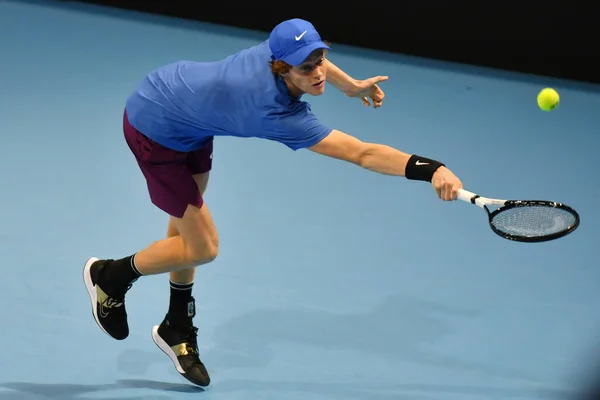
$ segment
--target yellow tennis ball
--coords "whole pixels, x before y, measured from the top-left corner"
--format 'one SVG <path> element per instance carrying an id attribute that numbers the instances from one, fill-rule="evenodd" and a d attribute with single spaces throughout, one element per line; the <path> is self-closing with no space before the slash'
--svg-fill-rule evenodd
<path id="1" fill-rule="evenodd" d="M 537 101 L 540 108 L 544 111 L 550 111 L 554 109 L 559 105 L 560 101 L 560 97 L 556 90 L 549 88 L 543 88 L 539 93 L 537 97 Z"/>

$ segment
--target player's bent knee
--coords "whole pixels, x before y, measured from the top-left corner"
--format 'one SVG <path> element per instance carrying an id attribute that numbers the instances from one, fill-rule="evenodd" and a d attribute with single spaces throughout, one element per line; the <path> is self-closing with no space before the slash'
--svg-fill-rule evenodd
<path id="1" fill-rule="evenodd" d="M 203 204 L 201 208 L 189 205 L 182 218 L 175 218 L 174 220 L 181 237 L 185 244 L 185 256 L 190 263 L 197 266 L 203 264 L 214 261 L 218 255 L 219 247 L 219 240 L 218 233 L 206 204 Z"/>
<path id="2" fill-rule="evenodd" d="M 217 257 L 219 252 L 219 238 L 215 226 L 211 226 L 187 235 L 182 235 L 184 240 L 186 243 L 186 251 L 188 259 L 195 265 L 199 265 L 214 261 Z"/>
<path id="3" fill-rule="evenodd" d="M 188 257 L 194 265 L 200 265 L 214 261 L 217 258 L 219 251 L 218 239 L 212 238 L 201 244 L 192 245 L 188 243 Z"/>

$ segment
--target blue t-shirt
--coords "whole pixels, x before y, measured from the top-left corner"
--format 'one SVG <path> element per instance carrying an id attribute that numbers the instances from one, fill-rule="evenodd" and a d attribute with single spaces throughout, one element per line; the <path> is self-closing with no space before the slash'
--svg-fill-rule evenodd
<path id="1" fill-rule="evenodd" d="M 271 73 L 268 63 L 271 58 L 271 52 L 266 41 L 258 45 L 248 48 L 217 62 L 181 61 L 164 66 L 148 74 L 127 100 L 126 109 L 129 121 L 137 130 L 163 146 L 185 152 L 200 148 L 210 136 L 227 136 L 264 138 L 282 143 L 294 150 L 309 147 L 319 142 L 331 132 L 331 128 L 321 124 L 313 114 L 309 104 L 290 95 L 284 81 Z"/>

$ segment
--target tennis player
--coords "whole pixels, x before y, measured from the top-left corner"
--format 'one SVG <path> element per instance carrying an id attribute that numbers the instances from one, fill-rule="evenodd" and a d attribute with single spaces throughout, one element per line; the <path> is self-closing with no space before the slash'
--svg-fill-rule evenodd
<path id="1" fill-rule="evenodd" d="M 216 62 L 181 61 L 161 67 L 149 73 L 126 101 L 123 123 L 125 139 L 145 178 L 151 202 L 170 217 L 166 237 L 131 255 L 120 259 L 89 258 L 84 268 L 84 280 L 92 302 L 93 315 L 100 328 L 114 339 L 123 340 L 130 335 L 124 297 L 135 281 L 143 276 L 170 273 L 170 301 L 164 320 L 152 329 L 153 342 L 170 358 L 181 375 L 196 385 L 207 386 L 210 382 L 209 375 L 199 356 L 196 328 L 192 321 L 195 315 L 195 304 L 192 291 L 196 267 L 214 261 L 219 251 L 219 237 L 208 207 L 203 198 L 212 165 L 214 136 L 253 137 L 276 141 L 293 150 L 308 149 L 320 154 L 349 162 L 375 172 L 429 182 L 442 200 L 455 200 L 461 181 L 439 161 L 405 153 L 385 145 L 363 142 L 343 132 L 324 125 L 313 115 L 309 104 L 300 99 L 305 94 L 316 96 L 322 95 L 328 82 L 350 97 L 359 98 L 367 106 L 380 107 L 385 96 L 378 84 L 388 78 L 379 76 L 363 80 L 353 79 L 326 58 L 328 47 L 311 22 L 293 18 L 276 25 L 266 41 Z"/>

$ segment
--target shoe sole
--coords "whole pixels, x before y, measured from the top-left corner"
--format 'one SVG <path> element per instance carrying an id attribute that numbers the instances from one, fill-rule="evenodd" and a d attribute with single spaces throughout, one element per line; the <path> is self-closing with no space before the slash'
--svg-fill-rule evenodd
<path id="1" fill-rule="evenodd" d="M 99 259 L 95 257 L 90 257 L 87 261 L 84 267 L 83 274 L 83 280 L 90 298 L 92 309 L 92 314 L 99 328 L 107 335 L 112 338 L 112 336 L 104 329 L 99 320 L 97 313 L 97 293 L 96 288 L 92 281 L 91 274 L 90 270 L 93 263 L 99 260 Z"/>
<path id="2" fill-rule="evenodd" d="M 175 354 L 172 350 L 170 346 L 162 339 L 158 333 L 159 326 L 154 326 L 152 329 L 152 338 L 155 344 L 170 358 L 178 372 L 183 375 L 185 372 L 181 366 Z"/>

